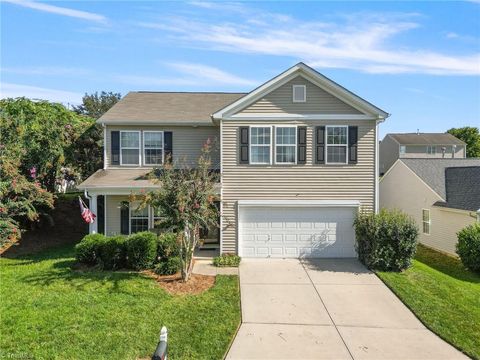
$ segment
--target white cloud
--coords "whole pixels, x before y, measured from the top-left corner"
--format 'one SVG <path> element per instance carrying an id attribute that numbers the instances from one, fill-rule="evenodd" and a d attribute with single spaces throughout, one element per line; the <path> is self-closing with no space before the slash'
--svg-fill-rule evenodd
<path id="1" fill-rule="evenodd" d="M 76 93 L 68 91 L 38 87 L 34 86 L 2 82 L 0 88 L 0 98 L 8 98 L 25 97 L 37 100 L 48 100 L 54 102 L 60 102 L 66 104 L 81 104 L 83 94 Z"/>
<path id="2" fill-rule="evenodd" d="M 162 31 L 162 38 L 167 32 L 179 44 L 199 48 L 206 48 L 224 52 L 285 56 L 304 61 L 315 67 L 344 68 L 371 73 L 413 73 L 447 75 L 480 75 L 480 53 L 473 52 L 466 55 L 447 54 L 427 49 L 408 47 L 395 42 L 395 36 L 411 31 L 422 26 L 418 21 L 421 15 L 414 13 L 392 13 L 388 14 L 374 13 L 363 13 L 343 15 L 335 21 L 304 21 L 275 14 L 262 13 L 260 16 L 250 12 L 247 18 L 243 17 L 227 22 L 218 23 L 190 18 L 170 17 L 158 22 L 142 23 L 137 24 L 143 27 Z"/>
<path id="3" fill-rule="evenodd" d="M 65 16 L 77 18 L 85 20 L 97 22 L 101 22 L 105 23 L 108 19 L 104 16 L 99 14 L 57 6 L 33 1 L 23 0 L 2 0 L 5 2 L 36 10 Z"/>

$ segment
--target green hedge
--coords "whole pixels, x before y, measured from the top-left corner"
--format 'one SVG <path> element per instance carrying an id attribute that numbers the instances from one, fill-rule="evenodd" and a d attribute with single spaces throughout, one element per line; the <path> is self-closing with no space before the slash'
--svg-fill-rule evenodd
<path id="1" fill-rule="evenodd" d="M 157 235 L 151 232 L 141 232 L 129 236 L 126 243 L 127 267 L 133 269 L 138 270 L 151 268 L 156 260 L 157 250 Z"/>
<path id="2" fill-rule="evenodd" d="M 78 262 L 83 263 L 89 265 L 94 265 L 98 263 L 99 259 L 99 249 L 101 245 L 105 240 L 105 236 L 101 234 L 89 234 L 84 237 L 81 242 L 76 245 L 75 248 L 76 258 Z"/>
<path id="3" fill-rule="evenodd" d="M 408 215 L 397 210 L 390 210 L 382 209 L 378 214 L 370 213 L 359 213 L 354 222 L 356 237 L 356 247 L 360 261 L 365 264 L 368 268 L 385 271 L 400 271 L 408 268 L 411 264 L 416 251 L 418 233 L 418 229 L 414 220 Z"/>
<path id="4" fill-rule="evenodd" d="M 473 271 L 480 272 L 480 223 L 475 223 L 464 228 L 457 234 L 458 238 L 458 242 L 456 247 L 456 251 L 465 267 Z"/>
<path id="5" fill-rule="evenodd" d="M 234 254 L 223 254 L 219 256 L 218 256 L 213 259 L 213 265 L 219 267 L 238 267 L 240 263 L 241 259 L 240 257 Z"/>

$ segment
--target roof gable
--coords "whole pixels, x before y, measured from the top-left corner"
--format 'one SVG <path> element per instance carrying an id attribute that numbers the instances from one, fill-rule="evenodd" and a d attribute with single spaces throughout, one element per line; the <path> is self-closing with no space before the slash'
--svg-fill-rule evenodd
<path id="1" fill-rule="evenodd" d="M 389 114 L 341 86 L 303 63 L 299 63 L 272 79 L 268 81 L 245 96 L 213 114 L 213 119 L 238 119 L 244 117 L 251 118 L 259 115 L 243 111 L 262 99 L 266 98 L 275 91 L 296 78 L 301 77 L 327 94 L 333 97 L 336 101 L 343 105 L 346 114 L 318 113 L 288 113 L 280 117 L 285 118 L 291 117 L 296 118 L 313 118 L 318 119 L 327 118 L 334 118 L 338 115 L 343 115 L 353 119 L 369 119 L 382 120 L 388 117 Z M 265 112 L 260 115 L 268 118 L 268 113 Z M 273 117 L 278 118 L 279 113 L 273 113 Z"/>
<path id="2" fill-rule="evenodd" d="M 480 209 L 480 185 L 479 181 L 480 177 L 480 166 L 473 166 L 469 167 L 464 167 L 446 168 L 445 172 L 446 198 L 446 202 L 438 202 L 434 205 L 440 206 L 471 211 L 476 211 Z"/>

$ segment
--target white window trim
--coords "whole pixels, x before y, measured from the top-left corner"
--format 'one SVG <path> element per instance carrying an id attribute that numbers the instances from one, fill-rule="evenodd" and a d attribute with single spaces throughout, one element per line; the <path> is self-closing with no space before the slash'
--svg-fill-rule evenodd
<path id="1" fill-rule="evenodd" d="M 155 218 L 156 220 L 154 209 L 152 206 L 149 206 L 149 229 L 154 229 L 155 225 Z M 159 218 L 158 216 L 157 218 Z"/>
<path id="2" fill-rule="evenodd" d="M 292 102 L 295 103 L 305 103 L 306 101 L 306 85 L 292 85 Z M 304 94 L 303 100 L 296 100 L 295 97 L 295 89 L 297 88 L 303 88 L 303 96 Z"/>
<path id="3" fill-rule="evenodd" d="M 132 211 L 136 210 L 140 204 L 140 202 L 129 202 L 129 235 L 133 234 L 132 233 L 131 231 L 132 223 L 131 224 L 132 217 L 131 215 Z M 150 225 L 150 207 L 148 208 L 147 223 L 148 221 L 147 231 L 151 228 Z M 145 219 L 145 217 L 143 216 L 141 217 L 137 217 L 140 219 Z"/>
<path id="4" fill-rule="evenodd" d="M 422 233 L 424 235 L 430 235 L 431 233 L 431 216 L 430 209 L 422 209 Z M 425 221 L 423 217 L 423 212 L 426 211 L 428 212 L 428 221 Z M 428 223 L 429 227 L 428 225 L 429 232 L 427 233 L 424 232 L 424 228 L 423 225 L 426 223 Z"/>
<path id="5" fill-rule="evenodd" d="M 140 166 L 142 163 L 142 153 L 141 148 L 142 150 L 141 137 L 141 131 L 135 130 L 123 130 L 125 131 L 120 131 L 120 139 L 119 143 L 120 147 L 120 165 L 123 166 Z M 123 164 L 123 159 L 122 150 L 124 149 L 138 149 L 139 153 L 139 162 L 136 164 Z M 122 137 L 122 133 L 131 133 L 133 132 L 138 134 L 139 147 L 138 148 L 130 147 L 122 147 L 122 140 L 121 142 Z"/>
<path id="6" fill-rule="evenodd" d="M 399 154 L 402 155 L 406 154 L 406 146 L 404 145 L 400 145 L 399 148 Z M 403 152 L 402 150 L 403 147 Z"/>
<path id="7" fill-rule="evenodd" d="M 273 148 L 272 143 L 274 134 L 273 133 L 273 126 L 269 125 L 252 125 L 250 126 L 249 127 L 249 160 L 251 160 L 252 159 L 251 154 L 252 140 L 251 142 L 252 133 L 251 129 L 254 128 L 269 128 L 270 130 L 270 141 L 269 145 L 270 151 L 270 161 L 267 163 L 262 163 L 249 161 L 251 165 L 270 165 L 272 164 L 273 152 Z M 261 145 L 253 144 L 253 146 L 267 146 L 267 145 Z"/>
<path id="8" fill-rule="evenodd" d="M 164 164 L 164 159 L 165 155 L 164 148 L 164 131 L 143 131 L 142 141 L 143 165 L 148 166 L 155 166 Z M 162 148 L 161 146 L 162 154 L 162 163 L 160 164 L 147 164 L 146 161 L 146 156 L 145 152 L 147 148 L 145 146 L 145 134 L 147 134 L 148 133 L 161 133 L 162 139 Z M 149 148 L 152 149 L 159 149 L 157 148 Z"/>
<path id="9" fill-rule="evenodd" d="M 297 125 L 279 125 L 274 127 L 274 131 L 275 141 L 274 145 L 275 149 L 274 154 L 274 162 L 275 164 L 284 165 L 293 165 L 297 164 L 298 142 L 298 129 Z M 286 145 L 282 144 L 278 145 L 276 140 L 277 138 L 277 129 L 280 128 L 295 128 L 295 143 L 294 145 L 290 144 Z M 277 147 L 280 146 L 287 146 L 294 147 L 295 149 L 295 161 L 293 162 L 278 162 L 277 159 Z"/>
<path id="10" fill-rule="evenodd" d="M 427 154 L 430 155 L 436 155 L 436 146 L 434 145 L 427 145 Z"/>
<path id="11" fill-rule="evenodd" d="M 346 125 L 327 125 L 325 128 L 325 164 L 334 165 L 344 165 L 348 164 L 348 156 L 349 158 L 348 149 L 348 141 L 349 137 L 348 126 Z M 346 144 L 328 144 L 328 128 L 336 128 L 338 127 L 342 127 L 346 128 Z M 328 147 L 331 146 L 344 146 L 346 149 L 346 157 L 345 162 L 328 162 Z"/>

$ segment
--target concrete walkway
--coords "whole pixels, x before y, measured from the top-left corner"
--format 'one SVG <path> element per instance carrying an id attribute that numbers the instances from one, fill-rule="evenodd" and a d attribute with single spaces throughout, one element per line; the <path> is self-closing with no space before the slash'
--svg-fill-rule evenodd
<path id="1" fill-rule="evenodd" d="M 356 260 L 346 259 L 297 260 L 293 259 L 243 259 L 240 268 L 240 275 L 242 310 L 242 324 L 226 359 L 437 359 L 467 359 L 464 355 L 429 331 L 379 279 Z"/>

